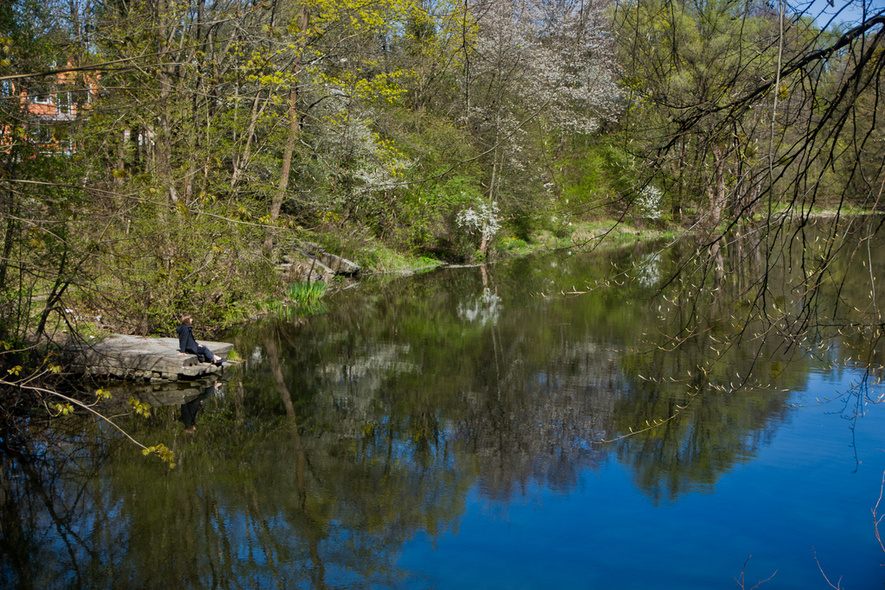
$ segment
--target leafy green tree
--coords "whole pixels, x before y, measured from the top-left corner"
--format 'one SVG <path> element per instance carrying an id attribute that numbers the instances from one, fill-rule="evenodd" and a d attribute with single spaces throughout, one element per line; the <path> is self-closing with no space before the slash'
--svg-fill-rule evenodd
<path id="1" fill-rule="evenodd" d="M 769 122 L 772 111 L 769 104 L 734 104 L 734 97 L 750 91 L 777 70 L 779 50 L 789 55 L 799 49 L 798 41 L 785 48 L 778 45 L 777 20 L 772 13 L 754 2 L 718 2 L 689 3 L 647 1 L 620 7 L 616 16 L 625 75 L 631 98 L 630 116 L 625 121 L 630 137 L 638 136 L 649 152 L 641 155 L 651 164 L 649 172 L 662 171 L 667 175 L 658 181 L 667 185 L 671 213 L 681 216 L 686 205 L 704 215 L 706 225 L 716 227 L 724 218 L 724 213 L 739 209 L 742 197 L 758 194 L 758 182 L 767 162 L 762 153 L 771 139 Z M 783 129 L 780 125 L 775 130 L 779 144 Z"/>
<path id="2" fill-rule="evenodd" d="M 82 278 L 83 266 L 89 257 L 75 229 L 83 209 L 82 194 L 68 186 L 71 174 L 81 169 L 76 163 L 70 166 L 63 154 L 68 150 L 66 115 L 77 107 L 68 98 L 73 76 L 61 78 L 65 55 L 56 50 L 69 44 L 70 37 L 55 3 L 7 2 L 0 10 L 0 93 L 3 99 L 0 104 L 0 213 L 2 219 L 0 257 L 0 339 L 5 349 L 23 347 L 35 331 L 37 340 L 45 336 L 49 315 L 63 310 L 59 302 L 68 286 Z"/>

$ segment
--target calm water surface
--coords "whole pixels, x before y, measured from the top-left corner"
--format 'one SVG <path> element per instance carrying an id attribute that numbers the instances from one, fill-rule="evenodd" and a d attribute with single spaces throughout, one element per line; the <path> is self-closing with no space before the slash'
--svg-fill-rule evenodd
<path id="1" fill-rule="evenodd" d="M 743 326 L 728 298 L 749 277 L 739 259 L 728 260 L 725 283 L 698 288 L 692 299 L 653 299 L 678 256 L 638 246 L 601 254 L 563 253 L 482 268 L 451 269 L 344 290 L 327 298 L 323 312 L 304 320 L 259 321 L 231 336 L 245 362 L 216 387 L 206 384 L 184 391 L 118 390 L 121 405 L 133 392 L 154 405 L 152 419 L 119 418 L 145 444 L 165 443 L 176 452 L 178 464 L 171 472 L 103 426 L 72 421 L 69 432 L 34 425 L 32 437 L 4 456 L 1 586 L 43 588 L 659 588 L 692 589 L 760 587 L 773 589 L 828 588 L 826 578 L 846 589 L 884 588 L 885 553 L 876 540 L 873 514 L 885 470 L 885 417 L 877 389 L 864 386 L 865 367 L 854 360 L 858 343 L 839 340 L 807 357 L 774 336 L 753 340 L 759 326 Z M 699 315 L 719 319 L 676 348 L 665 336 Z M 181 403 L 198 395 L 195 435 L 184 434 Z M 748 337 L 737 346 L 721 346 L 742 326 Z M 869 297 L 861 286 L 865 270 L 848 291 Z M 616 280 L 606 287 L 587 288 L 605 276 Z M 794 303 L 785 286 L 778 305 Z M 864 360 L 878 363 L 878 351 Z"/>

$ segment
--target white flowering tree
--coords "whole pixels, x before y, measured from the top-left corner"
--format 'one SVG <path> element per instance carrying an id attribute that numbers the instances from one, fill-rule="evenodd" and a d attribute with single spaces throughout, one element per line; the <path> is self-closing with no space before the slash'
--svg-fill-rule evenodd
<path id="1" fill-rule="evenodd" d="M 471 233 L 480 235 L 479 255 L 486 257 L 492 241 L 500 229 L 500 220 L 498 207 L 496 202 L 487 203 L 479 200 L 475 208 L 466 208 L 459 213 L 456 219 L 458 226 L 465 229 Z"/>
<path id="2" fill-rule="evenodd" d="M 634 205 L 639 215 L 646 219 L 655 220 L 660 218 L 662 214 L 661 206 L 662 202 L 662 191 L 653 185 L 645 185 L 639 192 L 634 202 Z"/>
<path id="3" fill-rule="evenodd" d="M 478 27 L 474 58 L 465 64 L 464 88 L 466 124 L 484 150 L 483 159 L 487 173 L 485 187 L 489 201 L 496 201 L 505 212 L 529 213 L 539 208 L 545 185 L 551 181 L 551 171 L 539 164 L 543 151 L 576 133 L 589 133 L 598 128 L 600 120 L 617 118 L 620 100 L 613 52 L 607 31 L 607 20 L 601 3 L 571 1 L 549 2 L 545 0 L 475 0 L 470 6 Z"/>
<path id="4" fill-rule="evenodd" d="M 479 101 L 484 98 L 503 103 L 510 97 L 514 107 L 517 103 L 551 130 L 586 133 L 595 130 L 601 118 L 617 118 L 621 93 L 617 85 L 614 50 L 610 42 L 609 26 L 601 2 L 526 0 L 480 0 L 473 5 L 479 25 L 478 58 L 473 71 L 475 98 Z"/>
<path id="5" fill-rule="evenodd" d="M 332 189 L 331 200 L 323 205 L 343 214 L 345 219 L 385 207 L 385 203 L 379 199 L 402 187 L 402 174 L 414 164 L 398 150 L 391 141 L 385 139 L 371 126 L 376 112 L 357 98 L 353 89 L 343 89 L 335 87 L 329 91 L 330 98 L 322 102 L 314 114 L 322 124 L 317 126 L 313 133 L 317 153 L 321 154 L 328 183 Z"/>

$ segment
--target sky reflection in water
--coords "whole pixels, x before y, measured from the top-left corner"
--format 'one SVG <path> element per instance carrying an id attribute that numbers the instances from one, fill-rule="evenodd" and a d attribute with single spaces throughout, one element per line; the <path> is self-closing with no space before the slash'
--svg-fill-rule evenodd
<path id="1" fill-rule="evenodd" d="M 847 373 L 836 384 L 826 375 L 813 376 L 806 391 L 793 394 L 791 402 L 812 404 L 796 410 L 755 457 L 736 464 L 710 489 L 686 494 L 674 502 L 656 505 L 633 484 L 630 470 L 613 460 L 600 469 L 584 473 L 572 490 L 553 492 L 541 485 L 532 485 L 523 495 L 503 505 L 485 499 L 473 488 L 457 532 L 433 538 L 422 534 L 404 547 L 399 564 L 423 577 L 414 587 L 438 588 L 541 588 L 700 589 L 736 587 L 742 578 L 747 589 L 774 575 L 762 588 L 790 589 L 829 588 L 820 570 L 844 588 L 877 588 L 883 585 L 885 556 L 876 541 L 871 511 L 879 495 L 885 463 L 885 413 L 880 406 L 871 407 L 851 433 L 852 422 L 840 415 L 838 402 L 819 406 L 814 399 L 837 390 L 846 391 L 854 374 Z"/>

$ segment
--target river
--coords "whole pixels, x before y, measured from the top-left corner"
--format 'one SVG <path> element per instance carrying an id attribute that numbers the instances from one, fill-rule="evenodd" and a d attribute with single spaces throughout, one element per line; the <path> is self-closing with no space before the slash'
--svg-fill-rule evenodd
<path id="1" fill-rule="evenodd" d="M 129 387 L 114 393 L 123 413 L 129 394 L 155 400 L 150 419 L 125 414 L 115 419 L 145 445 L 166 444 L 176 455 L 174 470 L 142 452 L 108 426 L 82 417 L 32 425 L 30 438 L 7 444 L 3 459 L 0 586 L 30 588 L 489 588 L 750 589 L 881 588 L 885 579 L 885 551 L 876 538 L 875 516 L 885 470 L 885 412 L 880 402 L 881 347 L 867 331 L 846 332 L 880 302 L 871 277 L 882 277 L 881 245 L 863 231 L 838 235 L 854 248 L 834 255 L 813 294 L 798 288 L 789 279 L 801 263 L 829 252 L 828 226 L 771 237 L 730 241 L 718 253 L 718 268 L 685 264 L 697 244 L 636 244 L 600 251 L 565 251 L 480 267 L 448 268 L 397 279 L 371 279 L 328 296 L 316 314 L 300 319 L 280 317 L 253 322 L 230 335 L 243 362 L 217 384 L 206 382 L 184 392 Z M 747 253 L 768 238 L 781 244 L 779 257 Z M 195 433 L 185 432 L 185 416 L 195 421 Z"/>

